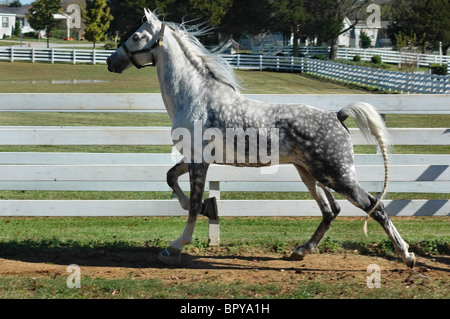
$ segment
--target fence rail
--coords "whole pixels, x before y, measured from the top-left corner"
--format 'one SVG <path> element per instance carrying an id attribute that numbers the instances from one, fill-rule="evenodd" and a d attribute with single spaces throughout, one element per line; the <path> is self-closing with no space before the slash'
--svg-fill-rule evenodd
<path id="1" fill-rule="evenodd" d="M 97 93 L 0 93 L 0 112 L 119 112 L 167 112 L 160 93 L 145 93 L 133 94 L 111 93 L 106 94 Z M 449 95 L 402 95 L 380 94 L 286 94 L 246 94 L 245 97 L 271 103 L 287 103 L 306 104 L 330 111 L 337 112 L 343 107 L 357 101 L 366 102 L 374 105 L 380 114 L 450 114 L 449 101 Z M 40 101 L 39 105 L 35 101 Z"/>

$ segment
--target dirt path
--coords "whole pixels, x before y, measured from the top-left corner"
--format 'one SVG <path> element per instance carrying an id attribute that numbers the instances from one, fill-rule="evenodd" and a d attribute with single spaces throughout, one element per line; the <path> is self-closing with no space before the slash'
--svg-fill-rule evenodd
<path id="1" fill-rule="evenodd" d="M 381 270 L 381 280 L 384 287 L 400 283 L 406 287 L 419 279 L 448 283 L 450 276 L 450 256 L 440 256 L 427 258 L 423 257 L 418 258 L 416 268 L 412 271 L 398 260 L 392 260 L 382 257 L 357 255 L 353 253 L 341 254 L 315 254 L 309 255 L 302 261 L 291 261 L 283 259 L 281 255 L 255 252 L 251 254 L 234 256 L 222 256 L 212 253 L 208 256 L 191 254 L 183 254 L 182 259 L 183 263 L 181 267 L 175 268 L 164 266 L 156 260 L 155 247 L 151 251 L 134 253 L 128 252 L 100 252 L 94 256 L 85 256 L 73 262 L 68 261 L 74 256 L 43 256 L 22 256 L 0 258 L 0 276 L 37 277 L 44 277 L 67 276 L 67 266 L 72 263 L 80 265 L 82 276 L 98 277 L 115 279 L 120 278 L 134 278 L 144 279 L 157 278 L 166 283 L 216 282 L 229 283 L 240 281 L 249 284 L 269 284 L 286 285 L 286 292 L 297 282 L 312 280 L 319 280 L 327 283 L 331 283 L 343 280 L 365 284 L 368 275 L 367 268 L 370 264 L 377 264 Z"/>

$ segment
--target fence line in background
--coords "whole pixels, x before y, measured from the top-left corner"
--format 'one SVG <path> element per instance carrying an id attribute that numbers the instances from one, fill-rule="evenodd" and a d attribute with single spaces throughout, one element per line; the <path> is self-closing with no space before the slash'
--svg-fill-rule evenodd
<path id="1" fill-rule="evenodd" d="M 53 48 L 49 49 L 33 48 L 19 48 L 9 47 L 7 48 L 0 48 L 0 60 L 13 62 L 17 61 L 38 62 L 49 62 L 53 63 L 58 62 L 67 62 L 75 64 L 82 63 L 96 64 L 99 63 L 106 63 L 106 58 L 110 56 L 115 50 L 99 50 L 77 49 L 67 49 Z"/>
<path id="2" fill-rule="evenodd" d="M 437 63 L 450 64 L 450 56 L 431 54 L 411 53 L 394 51 L 390 49 L 384 49 L 370 48 L 366 49 L 356 48 L 341 48 L 338 49 L 338 58 L 343 59 L 352 60 L 355 55 L 360 56 L 362 61 L 370 61 L 374 55 L 379 55 L 385 63 L 401 64 L 407 62 L 416 62 L 420 66 L 429 66 L 430 64 Z M 261 47 L 253 47 L 252 54 L 259 55 L 276 55 L 293 56 L 293 50 L 292 46 L 263 46 Z M 329 52 L 329 47 L 304 47 L 300 46 L 298 52 L 306 57 L 312 57 L 315 55 L 321 55 L 328 56 Z"/>
<path id="3" fill-rule="evenodd" d="M 241 55 L 222 55 L 234 67 L 238 69 L 274 70 L 278 71 L 301 72 L 342 82 L 395 93 L 443 94 L 450 94 L 450 83 L 448 76 L 425 74 L 415 74 L 381 70 L 377 69 L 348 65 L 327 61 L 292 57 L 257 55 Z M 47 61 L 52 63 L 59 62 L 84 63 L 105 63 L 106 58 L 114 51 L 111 50 L 43 49 L 27 48 L 12 48 L 0 49 L 0 60 L 17 61 Z"/>
<path id="4" fill-rule="evenodd" d="M 279 71 L 300 72 L 333 80 L 342 82 L 395 93 L 443 94 L 450 94 L 450 78 L 447 76 L 427 74 L 420 74 L 397 72 L 357 66 L 347 65 L 341 63 L 305 58 L 285 57 L 281 56 L 249 55 L 222 55 L 234 68 L 241 69 L 274 70 Z"/>

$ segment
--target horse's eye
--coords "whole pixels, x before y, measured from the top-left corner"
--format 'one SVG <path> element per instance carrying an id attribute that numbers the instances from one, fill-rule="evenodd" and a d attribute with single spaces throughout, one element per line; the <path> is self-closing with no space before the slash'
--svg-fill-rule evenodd
<path id="1" fill-rule="evenodd" d="M 134 41 L 138 41 L 139 39 L 139 35 L 138 34 L 134 34 L 132 38 Z"/>

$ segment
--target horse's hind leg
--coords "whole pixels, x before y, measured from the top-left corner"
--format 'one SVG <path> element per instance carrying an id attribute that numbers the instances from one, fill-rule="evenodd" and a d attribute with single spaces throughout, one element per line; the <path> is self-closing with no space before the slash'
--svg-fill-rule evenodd
<path id="1" fill-rule="evenodd" d="M 181 236 L 170 244 L 168 248 L 161 252 L 159 256 L 159 260 L 164 263 L 171 265 L 176 265 L 181 263 L 181 255 L 184 245 L 190 244 L 193 236 L 194 229 L 198 214 L 202 211 L 202 200 L 205 184 L 207 171 L 209 166 L 208 164 L 190 164 L 189 167 L 190 182 L 191 188 L 189 212 L 188 220 Z"/>
<path id="2" fill-rule="evenodd" d="M 312 253 L 317 247 L 329 229 L 332 222 L 340 212 L 340 208 L 328 188 L 321 184 L 306 170 L 300 166 L 294 165 L 297 169 L 303 181 L 312 195 L 318 203 L 322 213 L 322 220 L 319 226 L 311 238 L 306 243 L 295 248 L 291 256 L 291 259 L 296 260 L 302 260 L 307 253 Z"/>
<path id="3" fill-rule="evenodd" d="M 390 219 L 386 212 L 383 204 L 379 202 L 379 206 L 369 215 L 380 224 L 387 234 L 391 241 L 396 251 L 408 267 L 413 268 L 415 264 L 415 258 L 414 253 L 409 253 L 408 250 L 409 246 L 402 238 Z M 356 187 L 347 192 L 341 193 L 355 205 L 363 210 L 368 214 L 372 208 L 376 203 L 376 199 L 368 193 L 357 184 Z"/>

